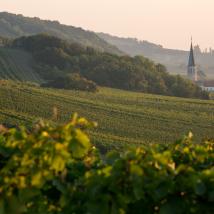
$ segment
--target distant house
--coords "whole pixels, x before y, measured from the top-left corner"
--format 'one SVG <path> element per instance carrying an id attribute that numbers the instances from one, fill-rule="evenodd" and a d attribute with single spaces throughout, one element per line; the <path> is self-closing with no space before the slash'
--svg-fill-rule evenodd
<path id="1" fill-rule="evenodd" d="M 203 86 L 201 86 L 202 89 L 208 92 L 214 92 L 214 80 L 209 80 L 211 81 L 205 81 L 203 82 Z"/>

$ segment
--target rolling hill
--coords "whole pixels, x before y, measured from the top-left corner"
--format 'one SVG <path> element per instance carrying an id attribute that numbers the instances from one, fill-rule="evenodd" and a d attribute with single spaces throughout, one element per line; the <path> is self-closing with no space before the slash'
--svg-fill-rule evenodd
<path id="1" fill-rule="evenodd" d="M 165 65 L 170 73 L 178 74 L 186 76 L 187 64 L 188 56 L 189 52 L 182 50 L 176 50 L 164 48 L 163 46 L 159 45 L 146 41 L 140 41 L 134 38 L 123 38 L 103 33 L 96 34 L 107 42 L 117 47 L 122 51 L 132 56 L 139 55 L 143 55 L 155 61 Z M 195 46 L 195 56 L 197 65 L 201 67 L 198 68 L 203 71 L 207 76 L 208 79 L 214 79 L 214 56 L 213 51 L 205 53 L 200 50 L 199 46 Z"/>
<path id="2" fill-rule="evenodd" d="M 0 36 L 4 37 L 13 38 L 17 38 L 17 37 L 33 35 L 41 33 L 46 33 L 63 39 L 68 41 L 72 43 L 79 43 L 85 46 L 90 46 L 102 51 L 118 54 L 122 54 L 122 52 L 115 47 L 109 44 L 93 32 L 82 29 L 77 27 L 69 26 L 61 24 L 57 21 L 42 20 L 38 18 L 34 17 L 35 18 L 26 17 L 5 12 L 0 12 Z"/>
<path id="3" fill-rule="evenodd" d="M 151 59 L 157 63 L 160 63 L 166 66 L 169 72 L 175 74 L 186 75 L 186 70 L 188 54 L 188 51 L 168 49 L 164 48 L 160 45 L 155 44 L 147 41 L 140 41 L 136 39 L 132 38 L 122 38 L 104 33 L 95 33 L 91 31 L 87 31 L 81 28 L 70 26 L 65 25 L 61 24 L 57 21 L 42 20 L 38 18 L 34 17 L 35 18 L 26 17 L 5 12 L 0 12 L 0 36 L 4 37 L 15 38 L 22 36 L 28 36 L 37 34 L 42 33 L 46 33 L 50 35 L 56 36 L 60 38 L 68 41 L 72 43 L 79 43 L 85 46 L 89 46 L 94 48 L 100 51 L 105 52 L 112 53 L 120 55 L 125 55 L 127 54 L 131 56 L 142 55 Z M 213 51 L 205 53 L 200 51 L 199 47 L 196 47 L 195 51 L 197 64 L 200 65 L 200 70 L 206 73 L 208 79 L 214 78 L 214 58 Z"/>
<path id="4" fill-rule="evenodd" d="M 74 43 L 69 43 L 66 41 L 50 35 L 42 34 L 26 37 L 22 37 L 12 40 L 8 43 L 6 43 L 5 48 L 9 47 L 15 50 L 23 50 L 29 53 L 33 58 L 35 62 L 32 66 L 37 73 L 45 80 L 47 81 L 49 86 L 60 85 L 60 88 L 66 88 L 65 85 L 72 85 L 67 81 L 71 80 L 70 75 L 77 74 L 86 79 L 80 82 L 93 81 L 88 83 L 90 87 L 95 88 L 93 82 L 98 85 L 108 87 L 148 93 L 182 97 L 208 99 L 209 95 L 198 86 L 192 82 L 177 75 L 170 75 L 166 70 L 165 66 L 156 63 L 142 56 L 131 57 L 129 56 L 120 56 L 104 52 L 100 52 L 93 48 L 81 46 L 80 44 Z"/>
<path id="5" fill-rule="evenodd" d="M 91 130 L 94 142 L 104 149 L 112 148 L 119 149 L 125 146 L 154 143 L 169 143 L 181 137 L 190 131 L 194 133 L 196 141 L 200 141 L 201 139 L 214 137 L 213 126 L 214 128 L 214 101 L 206 101 L 162 96 L 131 92 L 107 88 L 100 88 L 98 93 L 50 89 L 44 89 L 34 85 L 1 80 L 0 85 L 0 124 L 3 123 L 8 126 L 25 124 L 29 126 L 34 122 L 40 118 L 44 118 L 50 121 L 59 122 L 64 122 L 68 121 L 73 113 L 77 111 L 80 115 L 99 123 L 98 128 Z M 58 113 L 56 115 L 56 108 Z"/>

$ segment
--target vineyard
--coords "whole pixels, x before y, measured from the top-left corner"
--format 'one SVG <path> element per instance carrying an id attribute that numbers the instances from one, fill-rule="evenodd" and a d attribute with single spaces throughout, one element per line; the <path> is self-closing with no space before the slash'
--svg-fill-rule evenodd
<path id="1" fill-rule="evenodd" d="M 99 213 L 106 214 L 199 214 L 214 214 L 213 204 L 214 200 L 214 141 L 207 141 L 196 144 L 192 141 L 192 133 L 178 141 L 169 145 L 157 144 L 130 149 L 120 153 L 112 152 L 101 156 L 98 150 L 94 147 L 85 131 L 88 127 L 95 127 L 95 123 L 88 122 L 85 118 L 78 118 L 76 114 L 67 124 L 58 126 L 50 125 L 42 121 L 34 125 L 30 133 L 25 128 L 15 129 L 0 128 L 0 214 L 78 214 L 82 213 L 95 214 Z"/>
<path id="2" fill-rule="evenodd" d="M 28 53 L 24 51 L 6 48 L 1 48 L 0 46 L 0 79 L 9 79 L 23 81 L 37 82 L 41 82 L 41 78 L 38 75 L 32 68 L 33 62 L 33 58 Z"/>
<path id="3" fill-rule="evenodd" d="M 214 134 L 213 130 L 214 124 L 214 101 L 208 101 L 192 99 L 186 99 L 162 96 L 131 92 L 106 88 L 99 88 L 99 92 L 95 93 L 75 91 L 48 89 L 44 89 L 34 85 L 19 83 L 8 81 L 1 81 L 0 86 L 0 123 L 4 123 L 8 126 L 21 124 L 29 126 L 40 118 L 42 118 L 55 123 L 68 121 L 71 115 L 76 112 L 92 121 L 99 123 L 98 127 L 91 130 L 89 132 L 94 143 L 103 149 L 120 149 L 127 146 L 156 143 L 162 143 L 166 144 L 170 143 L 184 135 L 190 131 L 194 132 L 194 141 L 199 142 L 205 139 L 214 138 Z"/>

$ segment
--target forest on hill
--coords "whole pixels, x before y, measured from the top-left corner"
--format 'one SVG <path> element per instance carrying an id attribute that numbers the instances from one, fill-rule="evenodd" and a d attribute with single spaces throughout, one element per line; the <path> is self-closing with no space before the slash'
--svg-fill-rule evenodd
<path id="1" fill-rule="evenodd" d="M 97 35 L 93 32 L 84 30 L 85 29 L 80 28 L 61 24 L 57 21 L 42 20 L 36 17 L 32 18 L 5 12 L 0 12 L 0 36 L 4 37 L 13 38 L 17 38 L 17 37 L 33 35 L 41 33 L 47 33 L 58 37 L 68 41 L 72 43 L 79 43 L 85 46 L 89 46 L 99 50 L 99 51 L 103 51 L 118 54 L 122 54 L 122 52 L 115 47 L 111 45 Z"/>
<path id="2" fill-rule="evenodd" d="M 69 43 L 56 37 L 44 34 L 36 35 L 35 36 L 23 37 L 13 40 L 9 46 L 10 48 L 22 50 L 26 51 L 31 54 L 36 62 L 34 68 L 35 71 L 48 83 L 53 82 L 56 80 L 63 80 L 73 74 L 77 74 L 83 77 L 87 80 L 95 82 L 98 86 L 103 86 L 134 91 L 182 97 L 188 97 L 208 99 L 208 94 L 199 87 L 190 81 L 185 79 L 178 75 L 174 76 L 169 74 L 164 66 L 160 64 L 156 64 L 150 60 L 141 56 L 132 57 L 128 56 L 120 56 L 104 52 L 100 52 L 90 47 L 85 47 L 75 43 Z"/>

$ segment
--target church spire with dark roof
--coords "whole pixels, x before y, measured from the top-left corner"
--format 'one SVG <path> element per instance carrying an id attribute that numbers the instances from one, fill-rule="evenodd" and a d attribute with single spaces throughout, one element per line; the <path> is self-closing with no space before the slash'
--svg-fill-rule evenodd
<path id="1" fill-rule="evenodd" d="M 191 45 L 190 50 L 189 61 L 188 66 L 195 66 L 195 63 L 194 54 L 192 42 L 192 37 L 191 39 Z"/>
<path id="2" fill-rule="evenodd" d="M 192 37 L 191 39 L 191 44 L 189 57 L 188 66 L 188 70 L 187 74 L 189 79 L 196 82 L 198 79 L 196 66 L 194 57 L 194 53 L 192 41 Z"/>

